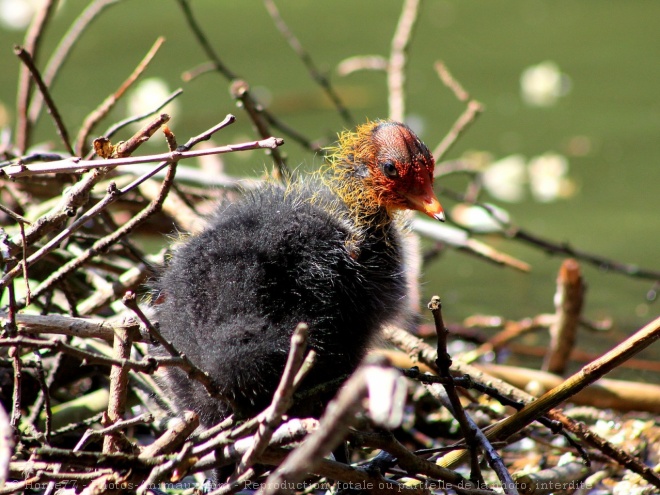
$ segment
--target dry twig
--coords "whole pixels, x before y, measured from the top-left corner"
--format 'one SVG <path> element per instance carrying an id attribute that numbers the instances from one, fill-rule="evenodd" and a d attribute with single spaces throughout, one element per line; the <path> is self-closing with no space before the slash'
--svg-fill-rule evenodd
<path id="1" fill-rule="evenodd" d="M 660 477 L 649 468 L 625 452 L 557 410 L 549 410 L 548 418 L 561 422 L 563 426 L 583 440 L 595 446 L 605 454 L 641 476 L 650 483 L 660 488 Z M 473 366 L 457 361 L 452 361 L 452 373 L 469 374 L 472 381 L 484 385 L 484 391 L 493 388 L 504 397 L 508 397 L 521 404 L 533 403 L 534 397 L 520 389 L 513 386 Z M 409 353 L 415 361 L 423 363 L 431 368 L 436 369 L 437 352 L 429 345 L 404 330 L 393 327 L 387 327 L 384 332 L 386 338 L 394 345 Z M 458 456 L 452 456 L 451 463 L 455 462 Z"/>
<path id="2" fill-rule="evenodd" d="M 489 464 L 497 474 L 505 493 L 509 495 L 517 495 L 518 492 L 512 479 L 501 458 L 483 433 L 466 413 L 461 403 L 450 373 L 451 359 L 447 351 L 447 339 L 448 331 L 445 327 L 441 310 L 440 299 L 435 295 L 429 304 L 429 308 L 433 313 L 438 339 L 438 347 L 436 364 L 440 372 L 440 376 L 450 381 L 443 385 L 452 413 L 459 423 L 469 451 L 471 460 L 471 480 L 479 485 L 485 484 L 480 471 L 477 444 L 483 449 Z"/>
<path id="3" fill-rule="evenodd" d="M 259 423 L 259 428 L 255 435 L 254 442 L 250 449 L 245 453 L 236 469 L 234 476 L 238 478 L 246 473 L 267 446 L 275 430 L 279 425 L 283 416 L 291 405 L 294 392 L 295 392 L 294 381 L 302 365 L 307 341 L 308 327 L 304 324 L 299 324 L 292 335 L 290 350 L 282 377 L 273 397 L 272 403 L 265 412 L 263 420 Z"/>
<path id="4" fill-rule="evenodd" d="M 570 398 L 579 391 L 597 380 L 615 368 L 621 363 L 650 345 L 660 338 L 660 317 L 654 320 L 616 347 L 595 361 L 589 364 L 558 386 L 549 391 L 535 401 L 530 403 L 520 411 L 499 423 L 487 433 L 488 438 L 503 440 L 529 424 Z M 455 455 L 449 454 L 444 464 L 449 465 L 453 464 Z"/>
<path id="5" fill-rule="evenodd" d="M 297 38 L 289 28 L 281 16 L 278 8 L 273 0 L 264 0 L 264 3 L 276 26 L 294 51 L 304 64 L 313 80 L 320 86 L 331 101 L 347 126 L 352 126 L 355 122 L 349 111 L 345 106 L 325 75 L 317 68 L 312 58 Z"/>
<path id="6" fill-rule="evenodd" d="M 73 155 L 74 154 L 67 129 L 46 85 L 43 81 L 39 72 L 34 63 L 34 60 L 28 51 L 23 47 L 15 45 L 14 50 L 15 53 L 28 69 L 46 104 L 49 113 L 52 117 L 61 140 L 68 152 Z"/>
<path id="7" fill-rule="evenodd" d="M 549 349 L 544 361 L 542 369 L 562 375 L 567 366 L 570 354 L 573 349 L 577 336 L 577 331 L 584 299 L 585 286 L 580 271 L 580 267 L 576 260 L 568 259 L 562 263 L 557 280 L 557 290 L 554 300 L 556 310 L 555 320 L 549 330 L 551 339 Z"/>
<path id="8" fill-rule="evenodd" d="M 76 139 L 76 144 L 75 148 L 78 156 L 83 156 L 85 153 L 85 142 L 98 123 L 107 115 L 117 102 L 140 76 L 145 70 L 160 48 L 165 41 L 164 37 L 159 37 L 144 58 L 127 79 L 113 94 L 106 98 L 98 108 L 86 117 Z"/>
<path id="9" fill-rule="evenodd" d="M 407 54 L 412 38 L 418 15 L 420 0 L 407 0 L 403 3 L 403 7 L 395 33 L 392 39 L 390 56 L 387 68 L 388 95 L 389 111 L 389 119 L 397 121 L 405 121 L 405 83 L 407 58 Z"/>
<path id="10" fill-rule="evenodd" d="M 28 117 L 28 110 L 31 94 L 32 96 L 32 81 L 29 67 L 23 66 L 19 72 L 17 107 L 16 145 L 20 154 L 24 154 L 29 145 L 31 130 L 31 124 Z M 40 43 L 47 24 L 51 18 L 58 3 L 53 0 L 46 0 L 36 12 L 26 33 L 25 40 L 23 44 L 25 50 L 33 60 L 37 60 L 40 49 Z"/>

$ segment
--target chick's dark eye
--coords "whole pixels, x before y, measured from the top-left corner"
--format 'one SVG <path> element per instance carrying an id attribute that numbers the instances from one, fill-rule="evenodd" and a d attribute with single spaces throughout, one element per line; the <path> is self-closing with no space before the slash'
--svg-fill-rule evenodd
<path id="1" fill-rule="evenodd" d="M 392 178 L 398 176 L 398 172 L 394 162 L 390 160 L 386 160 L 388 161 L 381 162 L 380 166 L 383 173 L 387 176 Z"/>

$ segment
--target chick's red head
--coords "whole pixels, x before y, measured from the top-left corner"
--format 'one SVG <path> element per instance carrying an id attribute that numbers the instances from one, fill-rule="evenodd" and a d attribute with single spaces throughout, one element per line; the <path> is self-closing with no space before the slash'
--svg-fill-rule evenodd
<path id="1" fill-rule="evenodd" d="M 383 121 L 366 123 L 356 129 L 357 143 L 362 143 L 355 148 L 355 162 L 365 164 L 369 170 L 369 179 L 365 181 L 368 187 L 372 188 L 380 204 L 389 210 L 410 209 L 419 211 L 435 219 L 444 221 L 444 212 L 432 188 L 435 161 L 429 150 L 408 126 L 398 122 Z"/>

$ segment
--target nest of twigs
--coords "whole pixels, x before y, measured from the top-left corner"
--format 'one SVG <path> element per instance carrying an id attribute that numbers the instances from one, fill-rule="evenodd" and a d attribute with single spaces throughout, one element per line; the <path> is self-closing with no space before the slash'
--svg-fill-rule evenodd
<path id="1" fill-rule="evenodd" d="M 435 325 L 413 329 L 387 328 L 382 332 L 390 348 L 379 350 L 350 378 L 319 420 L 286 417 L 300 374 L 314 362 L 305 351 L 306 330 L 303 324 L 294 332 L 288 365 L 271 406 L 255 418 L 241 422 L 231 419 L 203 432 L 194 413 L 175 410 L 152 377 L 160 367 L 179 366 L 204 384 L 208 378 L 160 336 L 148 309 L 148 281 L 165 259 L 165 250 L 145 252 L 144 236 L 152 232 L 197 231 L 218 197 L 237 194 L 262 180 L 218 174 L 211 179 L 180 161 L 201 156 L 263 148 L 269 150 L 274 166 L 271 180 L 285 179 L 290 173 L 278 148 L 284 141 L 270 135 L 280 133 L 318 151 L 314 142 L 283 126 L 257 104 L 244 81 L 238 81 L 214 54 L 185 1 L 187 19 L 212 60 L 211 67 L 229 78 L 232 94 L 254 124 L 255 141 L 196 149 L 234 121 L 233 115 L 180 146 L 159 108 L 134 119 L 148 122 L 124 142 L 113 137 L 130 122 L 116 124 L 90 143 L 97 125 L 142 72 L 158 48 L 159 42 L 122 86 L 83 122 L 73 145 L 47 86 L 32 58 L 49 12 L 43 11 L 16 52 L 23 63 L 16 139 L 0 150 L 0 253 L 3 261 L 0 354 L 0 493 L 130 493 L 134 492 L 231 493 L 246 489 L 269 493 L 357 490 L 373 493 L 659 493 L 660 389 L 654 385 L 610 380 L 585 388 L 659 338 L 660 323 L 657 319 L 565 381 L 562 377 L 581 316 L 584 288 L 577 259 L 567 259 L 559 272 L 555 313 L 515 322 L 474 318 L 462 324 L 444 324 L 439 298 L 428 303 Z M 551 343 L 544 358 L 544 372 L 479 362 L 481 356 L 502 349 L 522 333 L 539 328 L 550 329 Z M 439 243 L 523 271 L 527 265 L 466 235 L 459 236 L 442 226 L 413 222 L 414 231 Z M 30 151 L 31 106 L 45 102 L 66 153 Z M 519 228 L 503 224 L 501 236 L 516 236 L 540 248 L 628 273 L 644 271 L 539 239 Z M 481 109 L 441 65 L 440 76 L 466 105 L 465 112 L 434 151 L 438 162 Z M 406 3 L 392 49 L 391 78 L 406 67 L 401 61 L 416 11 L 415 1 Z M 163 132 L 167 148 L 160 154 L 140 155 L 140 145 Z M 220 467 L 228 475 L 216 484 L 204 482 L 207 472 Z M 169 356 L 149 356 L 146 343 L 161 342 Z M 449 358 L 448 348 L 466 342 L 469 350 Z M 501 328 L 494 337 L 484 337 L 478 328 Z M 271 9 L 289 42 L 296 39 Z M 390 87 L 393 103 L 403 98 L 395 86 Z M 334 94 L 338 112 L 349 120 L 348 114 Z M 348 445 L 348 456 L 340 455 L 342 445 Z M 310 57 L 304 59 L 316 78 Z M 332 98 L 332 88 L 321 80 Z"/>

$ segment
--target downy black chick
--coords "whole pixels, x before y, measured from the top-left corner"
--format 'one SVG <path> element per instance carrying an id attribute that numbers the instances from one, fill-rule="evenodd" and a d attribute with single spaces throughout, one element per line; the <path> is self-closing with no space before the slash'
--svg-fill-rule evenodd
<path id="1" fill-rule="evenodd" d="M 405 270 L 400 221 L 396 220 L 398 210 L 415 209 L 443 221 L 443 211 L 432 190 L 434 160 L 428 149 L 406 125 L 397 122 L 377 121 L 358 126 L 355 131 L 342 133 L 326 171 L 284 185 L 270 184 L 244 195 L 238 202 L 221 204 L 206 229 L 177 248 L 158 282 L 162 303 L 156 306 L 161 333 L 211 377 L 226 400 L 212 399 L 201 385 L 189 379 L 180 369 L 167 368 L 164 383 L 177 407 L 197 411 L 204 426 L 209 426 L 234 413 L 243 417 L 263 410 L 270 402 L 286 362 L 292 332 L 301 321 L 309 325 L 309 347 L 318 352 L 317 362 L 303 383 L 303 389 L 350 374 L 364 356 L 371 340 L 381 327 L 407 310 Z M 304 404 L 292 409 L 318 415 Z"/>

